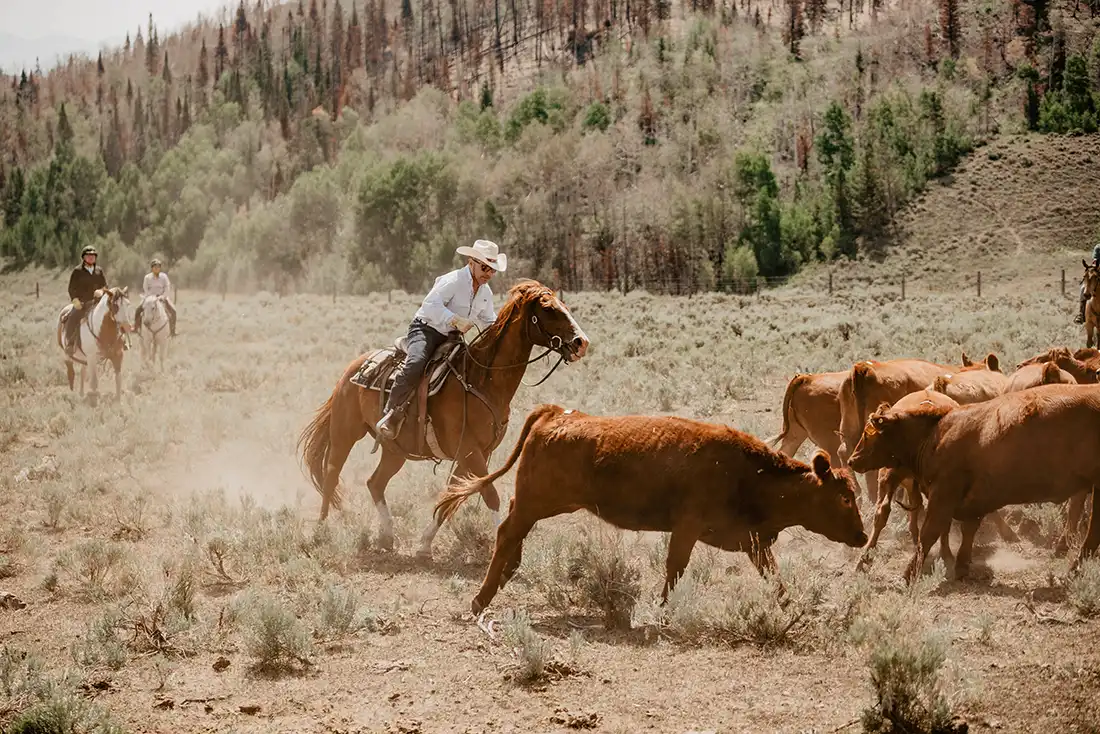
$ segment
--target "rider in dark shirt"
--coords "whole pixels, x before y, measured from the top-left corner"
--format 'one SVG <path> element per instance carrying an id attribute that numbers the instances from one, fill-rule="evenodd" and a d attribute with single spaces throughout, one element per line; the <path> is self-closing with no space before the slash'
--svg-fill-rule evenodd
<path id="1" fill-rule="evenodd" d="M 82 263 L 72 271 L 68 287 L 68 294 L 72 301 L 74 308 L 65 322 L 66 352 L 70 357 L 75 348 L 79 325 L 90 311 L 94 303 L 96 292 L 107 288 L 107 281 L 101 268 L 96 265 L 97 251 L 93 246 L 87 246 L 81 251 Z"/>

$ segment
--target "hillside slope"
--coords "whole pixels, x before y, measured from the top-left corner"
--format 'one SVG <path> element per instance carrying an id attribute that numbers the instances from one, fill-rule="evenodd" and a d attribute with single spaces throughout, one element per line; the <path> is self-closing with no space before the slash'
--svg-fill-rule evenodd
<path id="1" fill-rule="evenodd" d="M 1091 259 L 1091 248 L 1100 242 L 1100 135 L 1067 136 L 1028 134 L 998 137 L 968 156 L 951 175 L 936 181 L 898 214 L 896 244 L 882 257 L 840 262 L 812 269 L 796 279 L 789 290 L 794 293 L 826 289 L 830 271 L 834 277 L 834 290 L 852 290 L 871 284 L 898 290 L 904 275 L 907 293 L 958 291 L 975 295 L 980 270 L 983 296 L 1009 295 L 1022 288 L 1060 289 L 1060 272 L 1066 269 L 1066 294 L 1075 301 L 1082 259 Z"/>

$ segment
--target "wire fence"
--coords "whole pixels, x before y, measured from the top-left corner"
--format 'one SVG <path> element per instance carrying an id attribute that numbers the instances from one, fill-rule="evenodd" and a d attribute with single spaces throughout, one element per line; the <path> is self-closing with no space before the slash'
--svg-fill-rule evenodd
<path id="1" fill-rule="evenodd" d="M 711 293 L 721 293 L 757 297 L 771 291 L 790 296 L 829 296 L 865 292 L 870 289 L 895 293 L 902 301 L 908 296 L 934 293 L 939 294 L 972 295 L 978 298 L 1009 289 L 1018 290 L 1038 284 L 1052 288 L 1064 297 L 1078 298 L 1081 277 L 1062 268 L 1054 272 L 1033 271 L 1011 278 L 1000 275 L 989 276 L 979 269 L 969 273 L 954 271 L 949 283 L 926 274 L 915 280 L 904 274 L 882 274 L 852 275 L 843 271 L 775 277 L 701 279 L 688 277 L 655 279 L 647 282 L 626 282 L 616 278 L 585 278 L 581 288 L 570 288 L 558 283 L 547 283 L 561 296 L 583 292 L 603 292 L 624 295 L 634 292 L 690 297 Z M 279 298 L 299 293 L 331 296 L 332 300 L 365 295 L 361 292 L 353 292 L 335 283 L 322 294 L 317 288 L 277 287 L 268 291 Z M 240 290 L 224 288 L 213 290 L 206 287 L 182 288 L 178 279 L 172 282 L 173 301 L 178 303 L 183 290 L 199 293 L 219 293 L 223 301 L 230 293 L 239 294 Z M 522 277 L 495 277 L 492 283 L 494 291 L 502 293 Z M 386 291 L 389 301 L 415 295 L 402 290 Z M 42 293 L 41 282 L 36 281 L 31 295 L 40 300 Z"/>

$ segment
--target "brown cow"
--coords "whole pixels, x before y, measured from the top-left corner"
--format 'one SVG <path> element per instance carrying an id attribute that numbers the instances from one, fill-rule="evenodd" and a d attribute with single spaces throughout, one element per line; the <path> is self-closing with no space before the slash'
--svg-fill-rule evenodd
<path id="1" fill-rule="evenodd" d="M 893 413 L 881 409 L 871 416 L 850 459 L 850 465 L 861 472 L 888 466 L 908 468 L 928 489 L 928 506 L 915 553 L 904 575 L 910 584 L 922 567 L 932 544 L 949 528 L 952 518 L 962 521 L 962 540 L 956 560 L 956 577 L 963 578 L 968 572 L 974 536 L 983 516 L 1008 505 L 1042 502 L 1062 502 L 1083 491 L 1092 491 L 1094 508 L 1100 484 L 1100 386 L 1047 385 L 1006 394 L 992 400 L 956 408 L 924 407 Z M 1076 568 L 1100 546 L 1100 522 L 1095 511 L 1086 537 L 1072 568 Z"/>
<path id="2" fill-rule="evenodd" d="M 870 412 L 883 403 L 891 405 L 906 395 L 930 386 L 938 375 L 973 369 L 988 369 L 990 364 L 997 364 L 995 355 L 989 355 L 984 362 L 973 364 L 964 356 L 965 365 L 959 366 L 942 365 L 918 359 L 904 359 L 885 361 L 866 361 L 855 364 L 850 370 L 841 386 L 840 397 L 841 420 L 839 425 L 841 444 L 838 450 L 842 466 L 846 464 L 848 455 L 860 437 L 863 427 Z M 874 504 L 877 499 L 877 473 L 864 473 L 868 499 Z"/>
<path id="3" fill-rule="evenodd" d="M 1077 384 L 1077 382 L 1069 372 L 1059 367 L 1057 363 L 1053 361 L 1030 364 L 1020 368 L 1010 376 L 1004 386 L 1003 393 L 1015 392 L 1049 384 Z"/>
<path id="4" fill-rule="evenodd" d="M 508 514 L 499 527 L 490 566 L 471 608 L 478 615 L 520 565 L 523 540 L 538 520 L 583 509 L 620 528 L 628 530 L 670 532 L 663 601 L 685 569 L 696 541 L 728 550 L 746 551 L 761 574 L 776 567 L 770 548 L 781 530 L 795 525 L 856 548 L 867 541 L 855 500 L 856 483 L 848 470 L 831 468 L 828 454 L 818 450 L 810 465 L 780 454 L 755 437 L 725 426 L 671 416 L 594 416 L 553 405 L 539 405 L 528 415 L 514 450 L 502 467 L 486 477 L 462 482 L 443 494 L 436 506 L 436 517 L 444 521 L 468 498 L 503 475 L 519 460 L 514 492 Z"/>
<path id="5" fill-rule="evenodd" d="M 779 435 L 767 442 L 773 446 L 781 442 L 779 451 L 792 458 L 807 439 L 832 456 L 836 456 L 840 441 L 837 431 L 840 419 L 839 390 L 848 371 L 810 374 L 798 374 L 789 382 L 784 395 L 782 407 L 782 429 Z"/>
<path id="6" fill-rule="evenodd" d="M 1067 346 L 1053 348 L 1019 363 L 1017 369 L 1032 365 L 1054 362 L 1059 367 L 1073 376 L 1074 380 L 1080 384 L 1094 384 L 1098 382 L 1098 371 L 1100 371 L 1100 350 L 1093 348 L 1082 348 L 1071 354 Z"/>
<path id="7" fill-rule="evenodd" d="M 931 385 L 932 389 L 947 396 L 958 404 L 962 405 L 989 400 L 1001 394 L 1008 379 L 999 369 L 999 361 L 995 355 L 991 354 L 987 356 L 984 370 L 980 364 L 972 368 L 967 368 L 955 373 L 945 373 L 937 376 Z"/>
<path id="8" fill-rule="evenodd" d="M 876 547 L 878 539 L 889 518 L 891 501 L 898 487 L 904 483 L 909 504 L 909 531 L 915 546 L 919 540 L 919 518 L 923 503 L 921 495 L 927 491 L 923 485 L 915 486 L 914 474 L 905 467 L 879 469 L 880 491 L 875 515 L 873 531 L 856 568 L 863 569 L 870 563 L 870 551 Z M 892 414 L 926 406 L 950 408 L 958 407 L 959 403 L 940 391 L 929 388 L 909 394 L 887 409 L 887 413 Z M 1003 540 L 1012 543 L 1018 542 L 1018 536 L 1008 525 L 1002 513 L 999 511 L 991 514 Z M 946 565 L 952 565 L 954 560 L 949 543 L 949 532 L 945 532 L 940 539 L 940 553 Z"/>

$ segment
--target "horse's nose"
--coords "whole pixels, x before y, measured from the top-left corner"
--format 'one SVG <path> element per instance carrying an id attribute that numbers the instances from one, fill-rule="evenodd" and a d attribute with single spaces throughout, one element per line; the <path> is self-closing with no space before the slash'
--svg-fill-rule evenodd
<path id="1" fill-rule="evenodd" d="M 570 344 L 578 358 L 580 358 L 584 356 L 589 345 L 589 341 L 582 333 L 573 338 Z"/>

